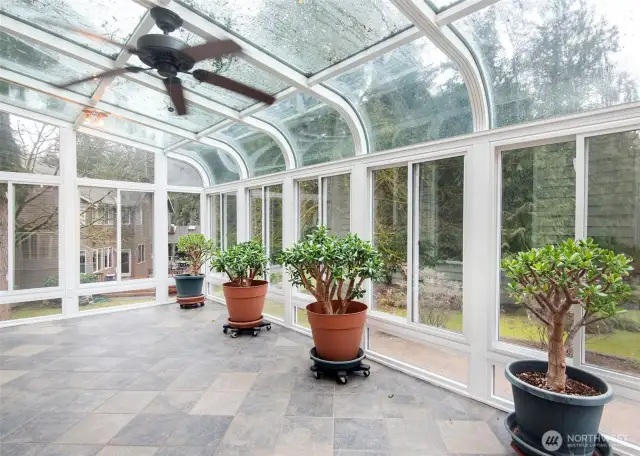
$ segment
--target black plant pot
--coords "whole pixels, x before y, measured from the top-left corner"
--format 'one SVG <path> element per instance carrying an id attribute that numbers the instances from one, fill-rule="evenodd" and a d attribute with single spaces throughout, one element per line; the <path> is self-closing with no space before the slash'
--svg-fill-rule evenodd
<path id="1" fill-rule="evenodd" d="M 178 297 L 190 297 L 202 295 L 202 291 L 204 279 L 203 273 L 198 276 L 192 276 L 188 274 L 180 274 L 175 276 L 175 281 L 177 292 Z"/>
<path id="2" fill-rule="evenodd" d="M 604 405 L 612 400 L 613 396 L 611 388 L 608 383 L 596 376 L 578 368 L 567 366 L 567 377 L 590 386 L 604 394 L 589 397 L 561 394 L 538 388 L 520 380 L 516 375 L 526 372 L 536 372 L 547 373 L 547 362 L 534 360 L 520 360 L 506 365 L 505 374 L 512 386 L 516 418 L 521 438 L 530 445 L 554 456 L 573 456 L 592 455 L 599 441 L 598 431 Z"/>

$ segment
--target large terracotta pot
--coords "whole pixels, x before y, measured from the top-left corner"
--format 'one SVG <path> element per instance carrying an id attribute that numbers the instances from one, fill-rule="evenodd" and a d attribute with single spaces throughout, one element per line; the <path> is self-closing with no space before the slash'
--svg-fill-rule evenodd
<path id="1" fill-rule="evenodd" d="M 262 316 L 265 298 L 268 288 L 268 282 L 261 280 L 254 280 L 252 287 L 241 287 L 231 282 L 223 283 L 223 290 L 229 314 L 229 320 L 233 322 L 251 322 L 259 320 Z"/>
<path id="2" fill-rule="evenodd" d="M 366 320 L 368 306 L 363 303 L 353 300 L 349 305 L 346 314 L 323 314 L 321 304 L 317 302 L 309 304 L 306 308 L 316 350 L 319 357 L 329 361 L 349 361 L 355 359 L 358 353 Z M 339 305 L 339 301 L 333 301 L 334 309 Z"/>

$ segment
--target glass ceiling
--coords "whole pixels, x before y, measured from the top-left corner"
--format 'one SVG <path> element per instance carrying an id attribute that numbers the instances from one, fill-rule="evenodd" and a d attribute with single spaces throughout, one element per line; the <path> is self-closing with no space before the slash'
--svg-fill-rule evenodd
<path id="1" fill-rule="evenodd" d="M 91 81 L 59 90 L 52 85 L 104 71 L 121 51 L 119 46 L 97 41 L 63 27 L 79 27 L 120 43 L 126 43 L 153 2 L 127 0 L 0 0 L 0 102 L 163 149 L 188 139 L 194 140 L 174 150 L 198 160 L 216 184 L 240 178 L 233 156 L 195 140 L 196 136 L 213 138 L 234 148 L 246 163 L 250 177 L 285 170 L 285 156 L 275 140 L 255 122 L 228 122 L 249 116 L 262 120 L 280 131 L 295 155 L 295 166 L 305 166 L 354 156 L 356 143 L 372 153 L 473 132 L 475 113 L 488 104 L 493 128 L 640 100 L 640 62 L 636 50 L 640 37 L 640 4 L 635 0 L 502 0 L 447 25 L 462 39 L 456 46 L 468 46 L 474 59 L 452 61 L 429 38 L 416 34 L 414 41 L 386 41 L 383 53 L 376 45 L 413 26 L 409 19 L 416 11 L 402 11 L 404 3 L 379 0 L 172 0 L 167 7 L 181 10 L 185 26 L 173 34 L 194 46 L 202 43 L 221 28 L 253 44 L 249 62 L 244 55 L 200 62 L 197 66 L 282 97 L 270 108 L 230 91 L 198 82 L 189 75 L 181 76 L 187 93 L 189 114 L 182 117 L 168 111 L 171 104 L 155 72 Z M 474 67 L 481 76 L 488 99 L 470 96 L 461 73 L 471 74 Z M 421 0 L 436 13 L 472 0 Z M 94 106 L 108 116 L 100 121 L 83 117 L 83 109 Z M 64 39 L 47 41 L 29 27 L 34 27 Z M 67 47 L 64 40 L 87 48 L 77 60 L 74 49 Z M 268 64 L 273 56 L 290 67 L 273 68 Z M 132 55 L 126 64 L 140 65 L 138 58 Z M 356 62 L 335 65 L 355 55 Z M 294 91 L 286 81 L 301 81 Z M 168 134 L 161 125 L 173 126 Z M 145 77 L 154 84 L 143 84 Z"/>

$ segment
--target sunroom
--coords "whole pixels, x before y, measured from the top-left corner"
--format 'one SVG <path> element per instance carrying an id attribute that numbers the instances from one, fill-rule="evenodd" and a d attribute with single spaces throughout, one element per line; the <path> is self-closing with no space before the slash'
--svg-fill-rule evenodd
<path id="1" fill-rule="evenodd" d="M 611 386 L 615 398 L 605 406 L 599 430 L 617 454 L 640 454 L 640 66 L 637 51 L 640 4 L 629 0 L 167 0 L 0 0 L 0 454 L 122 455 L 171 454 L 298 454 L 310 447 L 317 454 L 510 454 L 505 426 L 488 425 L 499 446 L 457 447 L 452 436 L 479 431 L 442 425 L 455 418 L 436 414 L 428 438 L 391 420 L 410 420 L 423 415 L 392 416 L 378 401 L 423 386 L 452 401 L 462 399 L 483 408 L 482 419 L 515 409 L 504 366 L 521 359 L 547 360 L 548 328 L 509 294 L 501 258 L 570 239 L 592 239 L 601 247 L 632 258 L 625 282 L 630 288 L 613 317 L 582 328 L 566 344 L 567 364 L 598 376 Z M 234 428 L 244 395 L 232 412 L 201 415 L 229 417 L 226 427 L 212 422 L 201 445 L 179 440 L 179 413 L 108 407 L 121 393 L 135 401 L 155 390 L 159 398 L 183 371 L 210 378 L 208 383 L 175 390 L 192 392 L 193 403 L 180 409 L 188 417 L 209 406 L 213 374 L 254 376 L 243 394 L 253 394 L 263 374 L 289 374 L 266 363 L 293 363 L 292 372 L 313 386 L 308 350 L 313 344 L 306 306 L 316 299 L 302 287 L 291 284 L 291 271 L 276 259 L 322 224 L 336 237 L 354 233 L 378 250 L 384 263 L 377 280 L 364 282 L 363 302 L 369 307 L 360 348 L 373 365 L 370 378 L 350 383 L 354 402 L 376 398 L 370 414 L 340 415 L 340 386 L 331 384 L 332 409 L 325 415 L 300 415 L 318 422 L 306 430 L 329 441 L 302 444 L 292 437 L 291 400 L 306 386 L 275 387 L 273 401 L 289 404 L 277 418 L 285 423 L 261 444 Z M 269 282 L 263 313 L 275 331 L 232 341 L 216 326 L 226 318 L 223 284 L 228 279 L 205 264 L 204 308 L 183 310 L 176 304 L 175 277 L 188 268 L 177 247 L 180 237 L 200 233 L 222 251 L 249 240 L 261 243 L 269 260 L 264 278 Z M 186 115 L 182 114 L 157 71 L 109 71 L 144 65 L 134 49 L 142 36 L 162 33 L 150 11 L 158 6 L 174 12 L 183 22 L 171 35 L 194 47 L 214 40 L 233 40 L 242 50 L 196 63 L 194 67 L 252 87 L 276 99 L 271 105 L 186 75 L 182 79 Z M 173 417 L 165 442 L 128 440 L 127 426 L 148 415 Z M 261 367 L 207 372 L 204 357 L 220 359 L 241 354 L 264 361 Z M 93 414 L 109 416 L 113 439 L 73 440 Z M 90 408 L 56 408 L 58 403 L 73 403 L 71 391 L 112 391 Z M 163 376 L 167 385 L 129 388 L 146 375 Z M 342 434 L 348 428 L 364 444 L 357 446 Z M 44 400 L 53 392 L 68 391 L 51 403 Z M 179 351 L 180 340 L 198 347 Z M 576 305 L 569 318 L 585 315 Z M 66 87 L 60 85 L 83 78 L 88 81 Z M 289 345 L 306 348 L 292 356 Z M 34 432 L 48 426 L 61 431 Z"/>

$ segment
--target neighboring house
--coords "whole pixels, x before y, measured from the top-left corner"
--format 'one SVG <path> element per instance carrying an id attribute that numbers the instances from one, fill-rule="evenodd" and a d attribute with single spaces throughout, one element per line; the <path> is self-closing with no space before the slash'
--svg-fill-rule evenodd
<path id="1" fill-rule="evenodd" d="M 186 264 L 178 259 L 177 242 L 180 237 L 187 234 L 201 233 L 200 227 L 199 223 L 184 225 L 182 221 L 177 220 L 175 207 L 170 197 L 168 200 L 168 220 L 169 224 L 168 233 L 168 251 L 169 275 L 172 276 L 175 274 L 184 273 L 186 270 Z"/>

